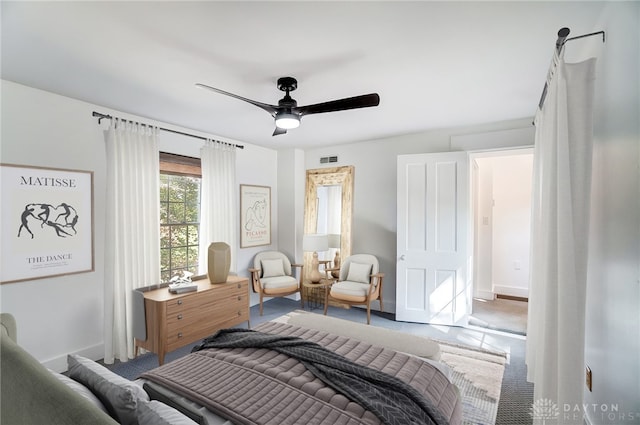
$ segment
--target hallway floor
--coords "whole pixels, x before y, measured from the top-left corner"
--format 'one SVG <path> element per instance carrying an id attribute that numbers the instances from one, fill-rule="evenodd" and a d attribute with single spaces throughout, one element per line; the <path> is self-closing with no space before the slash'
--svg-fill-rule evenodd
<path id="1" fill-rule="evenodd" d="M 526 301 L 498 298 L 492 301 L 485 300 L 477 298 L 473 300 L 473 312 L 469 321 L 469 325 L 480 327 L 523 335 L 526 335 L 528 303 Z"/>

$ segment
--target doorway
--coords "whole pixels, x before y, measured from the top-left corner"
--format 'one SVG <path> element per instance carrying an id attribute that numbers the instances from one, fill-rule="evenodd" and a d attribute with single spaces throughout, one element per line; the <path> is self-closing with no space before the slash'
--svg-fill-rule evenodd
<path id="1" fill-rule="evenodd" d="M 472 312 L 469 325 L 522 334 L 526 334 L 527 304 L 529 289 L 529 261 L 531 198 L 533 159 L 533 148 L 523 149 L 470 153 L 472 176 L 473 240 L 474 283 Z"/>

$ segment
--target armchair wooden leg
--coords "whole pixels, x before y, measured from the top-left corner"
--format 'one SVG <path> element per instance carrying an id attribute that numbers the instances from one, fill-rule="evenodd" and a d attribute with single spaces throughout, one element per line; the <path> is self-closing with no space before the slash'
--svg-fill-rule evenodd
<path id="1" fill-rule="evenodd" d="M 329 298 L 329 288 L 325 287 L 325 291 L 324 308 L 324 315 L 326 316 L 328 308 Z"/>
<path id="2" fill-rule="evenodd" d="M 370 302 L 371 301 L 367 302 L 367 324 L 370 325 L 370 316 L 371 318 L 370 309 Z"/>
<path id="3" fill-rule="evenodd" d="M 260 296 L 260 309 L 259 307 L 260 316 L 263 316 L 263 295 L 261 291 Z"/>
<path id="4" fill-rule="evenodd" d="M 382 312 L 384 311 L 383 304 L 383 280 L 384 279 L 380 278 L 379 283 L 379 289 L 378 287 L 379 293 L 378 297 L 379 295 L 380 308 L 380 312 Z"/>

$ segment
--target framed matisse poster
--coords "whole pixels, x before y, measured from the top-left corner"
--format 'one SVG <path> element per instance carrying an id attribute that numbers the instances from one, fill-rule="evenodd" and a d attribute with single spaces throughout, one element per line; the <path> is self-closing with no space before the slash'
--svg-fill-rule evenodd
<path id="1" fill-rule="evenodd" d="M 1 254 L 0 283 L 24 281 L 56 276 L 94 271 L 93 208 L 93 172 L 6 164 L 0 164 L 0 196 Z"/>
<path id="2" fill-rule="evenodd" d="M 271 188 L 266 186 L 240 185 L 240 247 L 244 248 L 271 244 Z"/>

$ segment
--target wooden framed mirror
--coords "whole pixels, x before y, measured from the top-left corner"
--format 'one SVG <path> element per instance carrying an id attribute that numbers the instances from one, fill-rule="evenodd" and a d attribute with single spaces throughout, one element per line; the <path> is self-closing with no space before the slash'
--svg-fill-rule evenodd
<path id="1" fill-rule="evenodd" d="M 340 234 L 340 257 L 344 259 L 351 254 L 354 171 L 354 166 L 337 167 L 306 170 L 306 185 L 304 223 L 304 234 L 323 233 L 336 233 Z M 311 270 L 312 253 L 304 252 L 305 279 Z"/>

